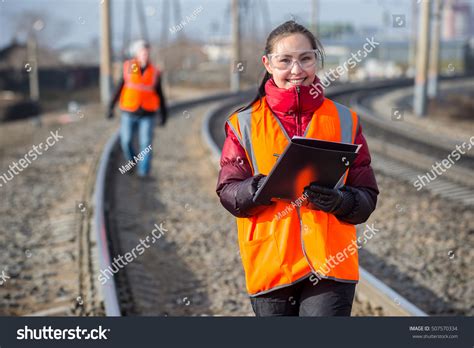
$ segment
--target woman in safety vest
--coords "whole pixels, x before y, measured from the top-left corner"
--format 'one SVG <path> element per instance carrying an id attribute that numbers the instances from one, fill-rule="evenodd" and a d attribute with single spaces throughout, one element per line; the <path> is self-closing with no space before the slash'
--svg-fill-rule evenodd
<path id="1" fill-rule="evenodd" d="M 262 61 L 266 71 L 256 97 L 250 104 L 231 115 L 225 125 L 226 139 L 223 148 L 217 190 L 222 205 L 237 218 L 239 248 L 245 273 L 247 290 L 256 316 L 350 316 L 356 284 L 359 280 L 356 225 L 365 222 L 376 207 L 378 189 L 374 173 L 370 165 L 371 159 L 358 116 L 350 109 L 324 97 L 320 82 L 316 75 L 318 64 L 323 62 L 323 50 L 319 41 L 303 26 L 293 21 L 288 21 L 274 29 L 268 37 Z M 292 204 L 275 198 L 270 201 L 253 202 L 254 195 L 276 162 L 275 153 L 281 154 L 293 136 L 300 136 L 362 145 L 358 156 L 346 174 L 343 185 L 333 189 L 309 182 L 301 194 L 305 204 Z"/>
<path id="2" fill-rule="evenodd" d="M 161 86 L 160 72 L 149 60 L 150 49 L 149 44 L 142 40 L 135 41 L 131 48 L 134 58 L 123 63 L 123 76 L 111 101 L 109 108 L 108 118 L 112 118 L 114 106 L 118 100 L 121 113 L 120 142 L 125 158 L 128 162 L 123 166 L 121 171 L 131 174 L 136 165 L 138 176 L 147 177 L 151 168 L 153 131 L 156 113 L 161 109 L 161 119 L 160 126 L 164 126 L 167 118 L 167 112 L 166 101 Z M 133 149 L 133 137 L 136 130 L 139 134 L 139 153 Z"/>

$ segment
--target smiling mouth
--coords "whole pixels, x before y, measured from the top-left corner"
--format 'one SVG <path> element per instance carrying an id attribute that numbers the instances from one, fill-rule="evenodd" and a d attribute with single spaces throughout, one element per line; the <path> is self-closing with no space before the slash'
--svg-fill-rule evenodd
<path id="1" fill-rule="evenodd" d="M 303 81 L 307 78 L 302 78 L 298 79 L 287 79 L 287 81 L 293 85 L 299 85 L 303 83 Z"/>

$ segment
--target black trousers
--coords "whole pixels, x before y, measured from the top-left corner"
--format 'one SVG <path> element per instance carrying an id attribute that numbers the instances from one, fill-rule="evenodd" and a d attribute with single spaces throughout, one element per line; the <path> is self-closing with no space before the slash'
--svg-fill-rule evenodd
<path id="1" fill-rule="evenodd" d="M 356 283 L 345 283 L 327 279 L 322 279 L 317 282 L 310 281 L 309 277 L 292 285 L 275 290 L 268 293 L 250 298 L 252 307 L 257 317 L 272 316 L 350 316 L 355 292 Z M 317 278 L 311 277 L 313 281 Z"/>

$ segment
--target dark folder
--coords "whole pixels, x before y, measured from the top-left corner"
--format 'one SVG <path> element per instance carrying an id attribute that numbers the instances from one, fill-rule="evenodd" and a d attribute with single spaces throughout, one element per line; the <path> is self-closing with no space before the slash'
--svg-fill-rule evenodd
<path id="1" fill-rule="evenodd" d="M 290 143 L 279 157 L 263 184 L 255 194 L 254 201 L 258 200 L 263 201 L 273 198 L 277 198 L 292 201 L 302 196 L 304 188 L 312 182 L 316 182 L 321 185 L 326 187 L 333 188 L 341 181 L 346 171 L 352 164 L 357 156 L 361 145 L 333 142 L 301 137 L 293 137 Z"/>

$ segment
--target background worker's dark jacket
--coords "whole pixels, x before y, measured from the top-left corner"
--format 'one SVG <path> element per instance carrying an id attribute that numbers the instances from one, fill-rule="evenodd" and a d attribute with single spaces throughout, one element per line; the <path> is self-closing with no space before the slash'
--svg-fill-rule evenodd
<path id="1" fill-rule="evenodd" d="M 236 217 L 249 217 L 255 213 L 254 204 L 250 203 L 251 195 L 246 194 L 259 178 L 251 179 L 252 171 L 244 150 L 230 127 L 226 124 L 226 132 L 227 136 L 223 147 L 221 159 L 221 167 L 216 191 L 224 207 Z M 277 88 L 272 78 L 265 84 L 266 99 L 269 106 L 284 127 L 290 138 L 294 136 L 302 136 L 314 113 L 321 105 L 324 99 L 323 93 L 316 98 L 310 94 L 311 86 L 300 86 L 299 106 L 297 92 L 295 86 L 288 89 Z M 354 224 L 364 223 L 375 209 L 379 192 L 374 173 L 370 165 L 371 159 L 368 147 L 362 132 L 362 128 L 360 125 L 356 133 L 355 144 L 362 144 L 359 154 L 350 169 L 345 185 L 354 195 L 355 203 L 351 212 L 344 216 L 335 215 L 339 220 Z M 314 83 L 318 82 L 317 76 Z"/>

